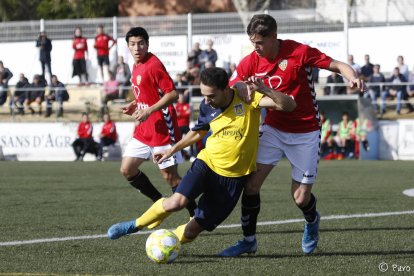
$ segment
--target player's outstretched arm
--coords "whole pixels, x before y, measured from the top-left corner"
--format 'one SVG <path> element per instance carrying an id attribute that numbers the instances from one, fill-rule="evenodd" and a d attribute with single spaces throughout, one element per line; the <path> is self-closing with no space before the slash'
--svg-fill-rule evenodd
<path id="1" fill-rule="evenodd" d="M 328 70 L 339 73 L 348 80 L 348 84 L 351 88 L 355 88 L 355 87 L 359 88 L 361 92 L 363 92 L 367 91 L 367 88 L 364 82 L 364 80 L 358 78 L 358 76 L 354 69 L 349 65 L 343 62 L 335 60 L 332 60 L 332 61 L 328 69 Z"/>
<path id="2" fill-rule="evenodd" d="M 202 130 L 194 131 L 192 130 L 186 134 L 181 140 L 170 149 L 165 151 L 157 152 L 153 154 L 153 158 L 154 162 L 160 164 L 165 160 L 172 156 L 175 153 L 195 143 L 200 140 L 206 135 L 208 131 Z"/>

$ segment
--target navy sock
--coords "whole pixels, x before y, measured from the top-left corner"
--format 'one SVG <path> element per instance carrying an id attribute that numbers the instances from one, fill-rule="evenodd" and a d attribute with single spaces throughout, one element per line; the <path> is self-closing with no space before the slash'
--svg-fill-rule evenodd
<path id="1" fill-rule="evenodd" d="M 148 197 L 154 202 L 161 198 L 162 196 L 160 192 L 156 189 L 146 175 L 141 171 L 139 171 L 139 173 L 133 177 L 129 179 L 128 180 L 131 185 L 137 189 L 143 194 Z"/>
<path id="2" fill-rule="evenodd" d="M 316 209 L 316 203 L 317 201 L 314 195 L 311 192 L 311 198 L 307 206 L 300 208 L 302 211 L 307 222 L 314 222 L 316 218 L 317 214 Z"/>
<path id="3" fill-rule="evenodd" d="M 243 192 L 242 199 L 242 212 L 241 221 L 243 232 L 244 237 L 255 235 L 256 233 L 256 227 L 258 215 L 260 211 L 260 194 L 254 195 L 247 195 Z"/>

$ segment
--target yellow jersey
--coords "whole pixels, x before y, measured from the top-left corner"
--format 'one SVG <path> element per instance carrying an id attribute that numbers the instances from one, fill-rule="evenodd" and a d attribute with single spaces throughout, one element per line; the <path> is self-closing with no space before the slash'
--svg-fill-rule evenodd
<path id="1" fill-rule="evenodd" d="M 202 101 L 200 105 L 200 112 L 197 124 L 192 130 L 210 130 L 211 134 L 207 139 L 205 148 L 201 150 L 197 157 L 205 162 L 213 171 L 222 176 L 229 177 L 238 177 L 247 175 L 256 170 L 256 157 L 259 141 L 260 111 L 259 103 L 264 95 L 255 91 L 252 97 L 252 102 L 247 104 L 239 98 L 236 91 L 234 91 L 232 103 L 227 108 L 214 108 Z"/>

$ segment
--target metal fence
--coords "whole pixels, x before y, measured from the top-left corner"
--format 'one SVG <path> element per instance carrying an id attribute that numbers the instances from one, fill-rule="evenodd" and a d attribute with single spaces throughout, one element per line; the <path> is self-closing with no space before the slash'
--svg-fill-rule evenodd
<path id="1" fill-rule="evenodd" d="M 189 14 L 169 16 L 123 17 L 106 18 L 59 20 L 47 20 L 16 22 L 0 22 L 0 42 L 7 42 L 30 41 L 36 39 L 40 30 L 45 30 L 50 38 L 56 40 L 71 39 L 76 26 L 82 27 L 85 38 L 94 38 L 97 25 L 103 25 L 106 31 L 116 37 L 123 37 L 131 26 L 145 26 L 151 36 L 201 34 L 231 34 L 244 33 L 246 24 L 255 12 L 249 13 L 223 13 Z M 279 24 L 278 33 L 314 32 L 339 31 L 344 30 L 344 26 L 351 28 L 374 26 L 413 24 L 414 20 L 411 15 L 398 17 L 398 15 L 390 16 L 388 13 L 389 3 L 394 1 L 387 0 L 387 5 L 378 6 L 378 13 L 385 15 L 378 17 L 374 17 L 375 10 L 367 5 L 345 9 L 345 6 L 338 5 L 341 1 L 334 1 L 320 5 L 314 9 L 276 10 L 264 11 L 275 17 Z M 405 1 L 406 5 L 398 10 L 414 10 L 414 1 Z M 377 0 L 378 4 L 386 0 Z M 354 15 L 357 10 L 360 17 Z"/>

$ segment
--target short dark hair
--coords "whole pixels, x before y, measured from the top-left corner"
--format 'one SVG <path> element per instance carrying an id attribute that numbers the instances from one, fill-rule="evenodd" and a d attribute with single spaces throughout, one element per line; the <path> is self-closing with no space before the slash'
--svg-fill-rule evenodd
<path id="1" fill-rule="evenodd" d="M 228 75 L 224 69 L 216 67 L 212 68 L 208 68 L 202 71 L 200 77 L 200 79 L 201 83 L 207 86 L 214 87 L 223 90 L 228 86 L 228 79 L 229 81 Z"/>
<path id="2" fill-rule="evenodd" d="M 277 32 L 277 25 L 276 21 L 272 16 L 265 14 L 259 14 L 253 16 L 247 27 L 247 33 L 249 37 L 255 34 L 258 34 L 264 37 L 268 36 Z"/>
<path id="3" fill-rule="evenodd" d="M 127 43 L 129 42 L 129 38 L 132 37 L 143 37 L 146 42 L 150 41 L 149 40 L 149 36 L 147 32 L 144 28 L 140 27 L 132 27 L 127 33 L 125 38 Z"/>

